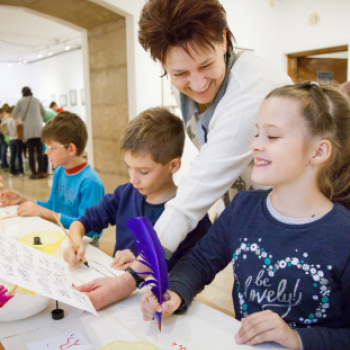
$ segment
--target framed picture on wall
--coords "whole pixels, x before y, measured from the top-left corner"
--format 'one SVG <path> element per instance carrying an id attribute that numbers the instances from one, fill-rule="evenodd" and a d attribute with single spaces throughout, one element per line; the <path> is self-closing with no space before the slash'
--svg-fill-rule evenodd
<path id="1" fill-rule="evenodd" d="M 43 99 L 45 100 L 42 100 L 42 103 L 44 108 L 48 108 L 49 106 L 48 100 L 47 99 Z"/>
<path id="2" fill-rule="evenodd" d="M 55 94 L 51 94 L 50 99 L 51 99 L 50 104 L 52 102 L 56 102 L 56 95 Z"/>
<path id="3" fill-rule="evenodd" d="M 59 100 L 60 106 L 64 107 L 67 106 L 67 95 L 60 95 L 60 96 Z"/>
<path id="4" fill-rule="evenodd" d="M 81 104 L 84 105 L 85 105 L 85 93 L 84 89 L 82 89 L 80 90 L 81 94 Z"/>
<path id="5" fill-rule="evenodd" d="M 70 105 L 72 106 L 76 106 L 77 104 L 77 97 L 76 90 L 70 90 Z"/>

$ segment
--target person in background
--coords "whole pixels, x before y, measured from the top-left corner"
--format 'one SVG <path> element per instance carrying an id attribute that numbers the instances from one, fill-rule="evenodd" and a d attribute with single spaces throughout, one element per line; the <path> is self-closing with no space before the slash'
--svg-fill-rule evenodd
<path id="1" fill-rule="evenodd" d="M 54 102 L 51 102 L 49 108 L 50 106 L 50 110 L 51 108 L 54 112 L 59 113 L 63 111 L 64 111 L 63 107 L 61 107 L 59 108 L 56 103 L 57 102 L 52 101 Z"/>
<path id="2" fill-rule="evenodd" d="M 56 223 L 53 213 L 59 214 L 60 220 L 64 227 L 68 229 L 71 223 L 75 220 L 84 215 L 85 209 L 100 202 L 104 194 L 104 187 L 98 175 L 91 166 L 84 162 L 82 157 L 87 141 L 88 136 L 85 124 L 80 117 L 75 114 L 68 112 L 62 112 L 61 114 L 48 122 L 44 127 L 42 131 L 42 140 L 47 145 L 46 150 L 51 162 L 56 168 L 54 174 L 52 188 L 50 195 L 47 201 L 36 201 L 30 198 L 24 196 L 14 191 L 7 190 L 0 193 L 0 201 L 3 206 L 20 204 L 17 211 L 19 216 L 37 216 Z M 87 235 L 93 239 L 94 244 L 98 244 L 98 239 L 101 232 L 89 232 Z"/>
<path id="3" fill-rule="evenodd" d="M 118 186 L 114 193 L 105 195 L 100 203 L 87 209 L 84 216 L 73 222 L 70 228 L 70 234 L 79 248 L 77 253 L 71 245 L 64 250 L 64 260 L 73 265 L 80 264 L 80 259 L 86 254 L 82 238 L 89 231 L 99 232 L 111 225 L 116 225 L 116 243 L 113 256 L 115 257 L 111 266 L 120 270 L 124 270 L 132 264 L 138 254 L 132 233 L 126 225 L 130 218 L 145 216 L 154 224 L 164 210 L 165 203 L 175 196 L 177 188 L 173 180 L 173 174 L 177 172 L 181 165 L 181 158 L 183 151 L 185 135 L 183 122 L 167 109 L 158 107 L 149 109 L 143 112 L 129 123 L 124 133 L 121 143 L 121 148 L 124 154 L 124 158 L 129 170 L 130 182 L 126 184 Z M 186 254 L 207 231 L 211 223 L 207 215 L 206 215 L 180 245 L 176 251 L 167 262 L 169 272 L 180 258 Z"/>
<path id="4" fill-rule="evenodd" d="M 1 172 L 8 171 L 9 169 L 7 158 L 8 143 L 6 141 L 7 133 L 7 129 L 5 121 L 6 121 L 5 117 L 7 109 L 9 108 L 9 104 L 4 104 L 0 111 L 0 152 L 1 166 L 0 170 Z"/>
<path id="5" fill-rule="evenodd" d="M 12 113 L 14 106 L 7 108 L 7 113 L 5 113 L 4 125 L 6 125 L 8 132 L 9 136 L 10 154 L 10 176 L 18 175 L 23 176 L 24 174 L 23 168 L 22 151 L 22 141 L 18 137 L 16 121 L 12 118 Z M 18 171 L 16 170 L 15 163 L 17 157 L 18 165 Z"/>
<path id="6" fill-rule="evenodd" d="M 38 179 L 45 178 L 43 171 L 43 145 L 40 138 L 43 125 L 43 119 L 46 113 L 44 108 L 40 101 L 37 98 L 33 97 L 33 93 L 29 87 L 23 87 L 22 92 L 23 97 L 16 105 L 13 111 L 13 118 L 16 119 L 20 116 L 23 124 L 24 132 L 24 138 L 28 147 L 29 157 L 29 164 L 31 172 L 30 179 Z M 35 157 L 37 160 L 38 167 L 37 169 Z"/>
<path id="7" fill-rule="evenodd" d="M 271 191 L 240 191 L 196 247 L 177 264 L 169 276 L 170 284 L 169 299 L 160 306 L 152 292 L 146 292 L 142 299 L 142 309 L 145 320 L 151 320 L 154 313 L 164 311 L 166 316 L 179 309 L 185 310 L 199 291 L 212 281 L 217 273 L 232 262 L 234 273 L 234 282 L 232 294 L 236 318 L 242 322 L 241 327 L 235 337 L 237 344 L 255 345 L 266 342 L 277 342 L 285 348 L 299 350 L 344 350 L 350 348 L 350 139 L 350 99 L 337 88 L 330 86 L 319 86 L 312 82 L 278 88 L 270 93 L 261 106 L 257 123 L 255 140 L 251 145 L 255 162 L 251 180 L 264 186 L 273 186 Z"/>

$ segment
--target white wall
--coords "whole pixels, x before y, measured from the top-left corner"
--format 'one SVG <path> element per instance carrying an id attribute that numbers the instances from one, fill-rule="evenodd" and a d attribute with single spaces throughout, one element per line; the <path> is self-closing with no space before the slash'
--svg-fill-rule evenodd
<path id="1" fill-rule="evenodd" d="M 79 115 L 85 121 L 85 107 L 81 102 L 81 90 L 84 89 L 82 58 L 81 50 L 75 50 L 58 56 L 39 61 L 35 63 L 18 66 L 13 64 L 11 68 L 4 64 L 0 64 L 0 75 L 1 79 L 0 90 L 0 104 L 7 103 L 14 105 L 21 97 L 21 90 L 23 86 L 28 86 L 33 90 L 33 95 L 42 101 L 46 100 L 49 105 L 51 101 L 51 95 L 55 95 L 56 102 L 60 105 L 58 96 L 67 95 L 67 105 L 63 108 Z M 70 90 L 76 90 L 77 106 L 71 106 L 70 104 Z"/>

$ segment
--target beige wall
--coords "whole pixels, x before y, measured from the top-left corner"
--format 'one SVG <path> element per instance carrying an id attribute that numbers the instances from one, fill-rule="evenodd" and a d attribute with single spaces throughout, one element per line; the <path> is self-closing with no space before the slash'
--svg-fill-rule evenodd
<path id="1" fill-rule="evenodd" d="M 90 86 L 92 133 L 93 146 L 94 166 L 105 186 L 106 193 L 113 192 L 117 186 L 128 181 L 127 170 L 119 150 L 119 141 L 128 121 L 127 67 L 126 50 L 126 25 L 125 18 L 107 8 L 86 0 L 62 0 L 58 1 L 46 0 L 0 0 L 0 5 L 18 6 L 25 7 L 33 11 L 47 15 L 87 30 L 88 34 Z M 115 243 L 115 228 L 108 228 L 105 232 L 100 241 L 101 248 L 107 252 L 112 254 Z"/>

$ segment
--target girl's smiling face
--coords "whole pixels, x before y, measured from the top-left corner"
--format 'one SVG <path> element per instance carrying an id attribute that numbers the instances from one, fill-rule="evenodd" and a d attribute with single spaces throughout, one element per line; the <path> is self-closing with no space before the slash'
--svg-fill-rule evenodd
<path id="1" fill-rule="evenodd" d="M 308 173 L 312 170 L 310 161 L 312 156 L 312 150 L 308 143 L 306 122 L 304 120 L 298 103 L 292 99 L 280 97 L 271 97 L 263 102 L 259 112 L 256 138 L 252 145 L 252 149 L 255 163 L 252 175 L 252 180 L 260 185 L 269 186 L 277 186 L 296 183 L 304 180 Z"/>

